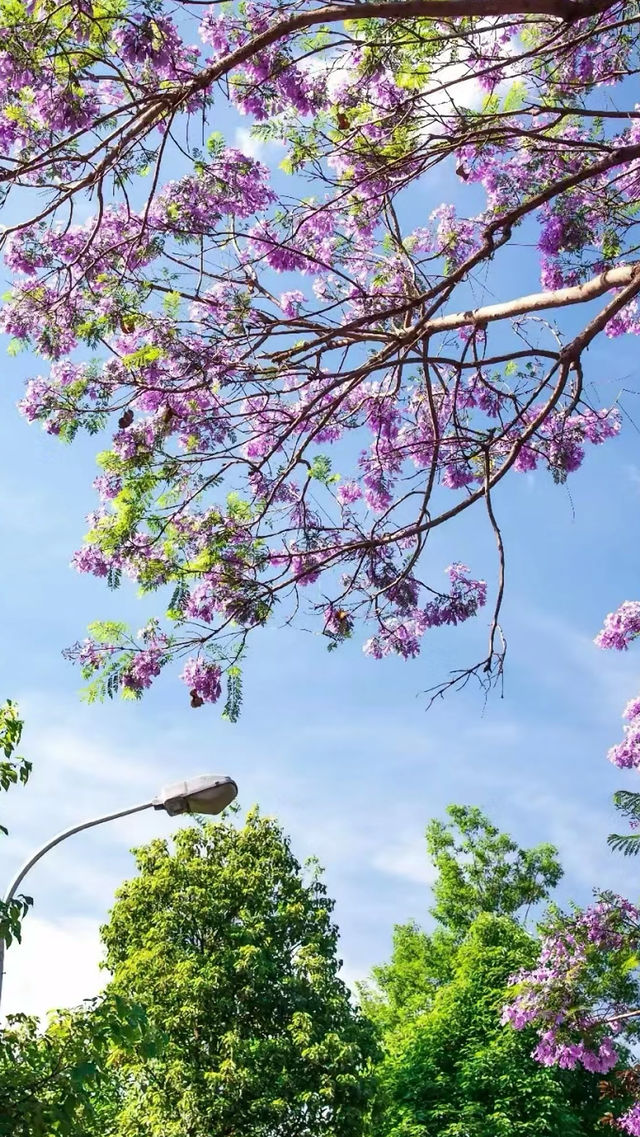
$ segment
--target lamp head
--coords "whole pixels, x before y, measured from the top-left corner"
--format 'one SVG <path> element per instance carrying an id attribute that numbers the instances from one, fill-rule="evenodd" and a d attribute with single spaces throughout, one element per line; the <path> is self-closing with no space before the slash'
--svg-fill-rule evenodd
<path id="1" fill-rule="evenodd" d="M 164 787 L 153 803 L 155 809 L 163 809 L 171 816 L 188 813 L 215 815 L 223 811 L 237 796 L 238 786 L 230 776 L 209 774 L 195 777 Z"/>

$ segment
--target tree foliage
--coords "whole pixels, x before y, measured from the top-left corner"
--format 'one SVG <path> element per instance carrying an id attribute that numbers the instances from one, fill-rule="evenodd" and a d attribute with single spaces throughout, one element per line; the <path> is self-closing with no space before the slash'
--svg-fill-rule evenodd
<path id="1" fill-rule="evenodd" d="M 595 1137 L 604 1108 L 597 1084 L 584 1070 L 545 1069 L 531 1056 L 537 1037 L 532 1029 L 517 1033 L 502 1026 L 501 1015 L 512 976 L 533 963 L 539 949 L 537 937 L 523 926 L 529 905 L 547 900 L 561 875 L 556 850 L 548 845 L 526 850 L 498 830 L 477 807 L 451 806 L 447 822 L 431 821 L 427 829 L 427 851 L 438 873 L 433 885 L 435 929 L 426 933 L 414 923 L 396 926 L 391 961 L 373 970 L 373 983 L 362 988 L 363 1004 L 382 1034 L 384 1057 L 379 1068 L 373 1123 L 374 1137 L 549 1137 L 562 1133 L 576 1137 Z"/>
<path id="2" fill-rule="evenodd" d="M 158 1058 L 125 1059 L 120 1068 L 126 1089 L 118 1133 L 126 1137 L 221 1137 L 228 1134 L 266 1137 L 276 1132 L 282 1137 L 354 1137 L 361 1132 L 371 1090 L 370 1065 L 376 1049 L 371 1027 L 350 1004 L 348 992 L 338 976 L 337 931 L 331 920 L 332 905 L 315 869 L 305 877 L 278 825 L 253 810 L 239 829 L 230 822 L 180 830 L 172 848 L 160 840 L 136 852 L 139 875 L 122 886 L 104 934 L 113 990 L 145 1008 L 150 1020 L 166 1039 Z"/>
<path id="3" fill-rule="evenodd" d="M 524 908 L 528 911 L 531 907 L 547 899 L 563 875 L 555 848 L 547 843 L 528 850 L 521 848 L 508 834 L 500 832 L 478 808 L 453 805 L 446 810 L 450 821 L 431 820 L 427 828 L 427 850 L 437 873 L 433 888 L 434 904 L 430 911 L 439 924 L 457 934 L 464 934 L 477 917 L 484 912 L 499 916 L 514 916 Z"/>
<path id="4" fill-rule="evenodd" d="M 596 902 L 583 910 L 576 908 L 571 913 L 553 912 L 544 930 L 537 959 L 513 976 L 503 1018 L 519 1030 L 537 1029 L 537 1044 L 532 1054 L 541 1064 L 575 1069 L 582 1067 L 593 1075 L 611 1075 L 601 1083 L 616 1099 L 611 1123 L 624 1132 L 636 1136 L 640 1128 L 640 1081 L 637 1067 L 620 1070 L 620 1064 L 628 1062 L 640 1038 L 640 910 L 626 899 L 609 892 L 596 896 Z"/>
<path id="5" fill-rule="evenodd" d="M 6 1026 L 0 1033 L 0 1136 L 5 1137 L 114 1137 L 122 1086 L 116 1070 L 124 1055 L 131 1049 L 150 1058 L 156 1045 L 149 1032 L 144 1014 L 117 995 L 86 1002 L 79 1010 L 55 1012 L 44 1027 L 37 1019 L 21 1014 L 11 1015 Z"/>
<path id="6" fill-rule="evenodd" d="M 6 791 L 12 786 L 19 783 L 23 785 L 28 781 L 33 766 L 30 762 L 16 753 L 21 741 L 23 726 L 16 704 L 9 699 L 0 708 L 0 751 L 2 755 L 0 759 L 0 790 Z M 20 929 L 21 921 L 32 902 L 31 898 L 25 895 L 20 895 L 7 902 L 0 897 L 0 941 L 9 946 L 14 939 L 20 941 Z M 7 835 L 7 828 L 0 823 L 0 835 Z"/>
<path id="7" fill-rule="evenodd" d="M 381 1067 L 377 1111 L 372 1132 L 378 1137 L 559 1137 L 596 1137 L 603 1108 L 596 1082 L 586 1074 L 545 1068 L 531 1057 L 535 1037 L 532 1032 L 517 1034 L 501 1026 L 500 1013 L 508 981 L 513 972 L 532 960 L 536 942 L 511 918 L 484 913 L 473 922 L 451 961 L 451 978 L 445 983 L 436 983 L 430 1008 L 414 1017 L 406 1016 L 385 1039 L 386 1057 Z"/>
<path id="8" fill-rule="evenodd" d="M 479 915 L 484 914 L 527 917 L 531 905 L 545 900 L 562 875 L 555 848 L 549 844 L 523 850 L 507 833 L 501 833 L 478 807 L 452 805 L 447 808 L 447 821 L 432 819 L 426 828 L 426 852 L 435 872 L 431 892 L 434 903 L 429 911 L 436 923 L 435 929 L 427 934 L 413 921 L 395 927 L 393 941 L 393 955 L 390 964 L 373 968 L 374 985 L 383 996 L 382 1000 L 376 999 L 371 989 L 365 989 L 368 1009 L 377 1021 L 387 1025 L 422 1013 L 430 1007 L 436 990 L 451 978 L 455 949 Z"/>
<path id="9" fill-rule="evenodd" d="M 622 790 L 614 793 L 614 804 L 624 817 L 628 818 L 633 829 L 637 828 L 640 823 L 640 794 L 634 791 Z M 608 837 L 608 844 L 616 851 L 622 852 L 626 856 L 635 856 L 640 850 L 640 834 L 636 833 L 612 834 Z"/>

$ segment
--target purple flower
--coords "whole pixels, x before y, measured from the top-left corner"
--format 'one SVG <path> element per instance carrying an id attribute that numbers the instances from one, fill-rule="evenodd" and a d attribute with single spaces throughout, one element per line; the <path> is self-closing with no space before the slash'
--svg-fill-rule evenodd
<path id="1" fill-rule="evenodd" d="M 551 214 L 545 223 L 539 239 L 538 246 L 544 254 L 553 256 L 557 254 L 562 247 L 565 237 L 565 224 L 563 219 L 556 214 Z"/>
<path id="2" fill-rule="evenodd" d="M 636 1102 L 629 1110 L 619 1117 L 616 1124 L 621 1131 L 634 1137 L 640 1137 L 640 1103 Z"/>
<path id="3" fill-rule="evenodd" d="M 626 650 L 631 642 L 640 634 L 640 601 L 625 601 L 616 611 L 607 615 L 602 629 L 594 639 L 597 646 L 608 649 Z"/>
<path id="4" fill-rule="evenodd" d="M 113 562 L 109 561 L 99 548 L 94 545 L 87 544 L 73 554 L 71 562 L 71 566 L 81 573 L 90 573 L 99 577 L 106 577 Z"/>
<path id="5" fill-rule="evenodd" d="M 630 721 L 640 716 L 640 696 L 637 696 L 628 702 L 623 712 L 623 718 L 628 721 Z"/>
<path id="6" fill-rule="evenodd" d="M 82 666 L 97 669 L 103 665 L 111 654 L 117 650 L 116 645 L 97 643 L 95 640 L 87 638 L 81 643 L 76 644 L 70 651 L 69 655 L 77 660 Z"/>
<path id="7" fill-rule="evenodd" d="M 167 658 L 166 653 L 166 641 L 163 636 L 147 647 L 138 651 L 123 673 L 122 678 L 123 686 L 137 692 L 150 687 L 154 678 L 158 676 Z"/>
<path id="8" fill-rule="evenodd" d="M 610 762 L 622 769 L 640 768 L 640 722 L 636 720 L 624 727 L 624 737 L 622 741 L 610 748 L 607 755 Z"/>
<path id="9" fill-rule="evenodd" d="M 221 696 L 221 670 L 219 666 L 213 663 L 209 662 L 198 656 L 187 660 L 181 675 L 181 678 L 196 695 L 205 702 L 215 703 Z"/>
<path id="10" fill-rule="evenodd" d="M 305 297 L 303 293 L 298 290 L 291 290 L 293 291 L 284 292 L 280 295 L 279 302 L 281 308 L 283 312 L 288 318 L 292 319 L 298 316 L 300 306 L 305 302 Z"/>
<path id="11" fill-rule="evenodd" d="M 346 481 L 339 486 L 336 495 L 336 499 L 339 505 L 343 506 L 351 504 L 362 498 L 362 492 L 360 487 L 355 481 Z"/>

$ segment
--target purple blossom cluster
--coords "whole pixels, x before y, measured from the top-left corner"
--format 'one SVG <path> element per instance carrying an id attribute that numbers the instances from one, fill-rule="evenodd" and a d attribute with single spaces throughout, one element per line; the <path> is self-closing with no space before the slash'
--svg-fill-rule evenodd
<path id="1" fill-rule="evenodd" d="M 215 703 L 221 696 L 221 670 L 219 666 L 200 657 L 194 657 L 186 661 L 181 677 L 191 690 L 204 702 Z"/>
<path id="2" fill-rule="evenodd" d="M 625 601 L 618 609 L 607 615 L 603 627 L 594 640 L 598 647 L 605 649 L 627 650 L 629 646 L 640 634 L 640 601 Z M 608 758 L 614 765 L 624 769 L 640 769 L 640 698 L 635 698 L 628 703 L 623 713 L 625 722 L 623 740 L 609 749 Z"/>
<path id="3" fill-rule="evenodd" d="M 629 646 L 640 634 L 640 601 L 625 601 L 616 611 L 607 615 L 603 627 L 594 641 L 598 647 L 607 649 L 626 650 Z"/>
<path id="4" fill-rule="evenodd" d="M 225 149 L 218 158 L 200 167 L 198 174 L 167 184 L 146 216 L 146 224 L 156 228 L 188 233 L 211 233 L 217 220 L 227 213 L 239 218 L 247 218 L 264 211 L 276 198 L 269 184 L 269 172 L 266 166 L 236 149 Z"/>
<path id="5" fill-rule="evenodd" d="M 321 28 L 318 50 L 308 51 L 318 7 L 302 0 L 288 11 L 276 0 L 198 9 L 200 46 L 185 42 L 181 5 L 117 4 L 97 39 L 91 8 L 80 2 L 44 21 L 36 4 L 0 27 L 0 142 L 3 190 L 21 215 L 37 199 L 35 212 L 3 234 L 3 251 L 14 289 L 0 312 L 0 328 L 49 363 L 26 384 L 23 416 L 64 440 L 114 427 L 94 483 L 99 502 L 72 566 L 116 585 L 124 575 L 147 591 L 170 589 L 166 617 L 179 637 L 152 621 L 135 637 L 110 624 L 70 650 L 88 677 L 103 677 L 105 693 L 142 694 L 174 655 L 188 654 L 181 674 L 194 706 L 220 701 L 224 665 L 239 657 L 248 631 L 267 622 L 274 608 L 308 602 L 332 648 L 352 635 L 359 618 L 373 626 L 363 650 L 374 658 L 418 656 L 427 631 L 468 621 L 487 603 L 487 585 L 457 561 L 449 567 L 447 591 L 430 589 L 423 552 L 430 529 L 483 500 L 509 469 L 528 474 L 546 468 L 560 482 L 581 467 L 589 449 L 617 437 L 621 410 L 587 404 L 584 378 L 594 322 L 583 321 L 582 339 L 563 339 L 559 290 L 589 287 L 602 315 L 595 321 L 608 337 L 640 334 L 636 234 L 640 176 L 640 114 L 611 111 L 640 66 L 636 15 L 621 1 L 567 22 L 536 13 L 470 21 L 431 22 L 429 70 L 380 15 L 373 53 L 362 30 Z M 617 1064 L 628 1026 L 618 995 L 602 983 L 602 959 L 614 956 L 624 974 L 636 956 L 639 913 L 620 897 L 608 897 L 559 924 L 543 939 L 538 965 L 518 976 L 504 1021 L 538 1031 L 534 1056 L 542 1064 L 607 1073 Z M 515 297 L 510 313 L 500 312 L 487 272 L 515 242 L 537 260 L 544 297 Z M 224 98 L 260 130 L 246 152 L 203 130 Z M 628 601 L 606 619 L 596 644 L 624 651 L 640 634 L 640 603 Z M 608 755 L 621 768 L 640 768 L 640 702 L 637 697 L 625 709 L 624 739 Z M 460 192 L 433 208 L 431 173 L 453 158 Z M 614 1122 L 623 1133 L 640 1135 L 640 1104 L 635 1103 Z M 285 149 L 278 173 L 256 158 L 262 144 Z M 616 267 L 629 283 L 603 290 L 587 283 Z M 180 176 L 164 181 L 168 153 L 178 156 Z M 297 176 L 283 191 L 284 170 Z"/>
<path id="6" fill-rule="evenodd" d="M 621 1131 L 630 1135 L 630 1137 L 640 1137 L 640 1103 L 636 1102 L 633 1106 L 618 1118 L 617 1122 L 617 1126 Z"/>
<path id="7" fill-rule="evenodd" d="M 74 553 L 72 557 L 71 564 L 78 572 L 91 574 L 98 577 L 106 577 L 110 569 L 113 565 L 100 549 L 93 545 L 85 544 L 82 548 Z"/>
<path id="8" fill-rule="evenodd" d="M 291 319 L 297 318 L 301 306 L 305 301 L 304 293 L 299 290 L 291 290 L 281 294 L 279 300 L 280 306 L 285 316 Z"/>
<path id="9" fill-rule="evenodd" d="M 378 660 L 389 654 L 397 654 L 406 659 L 420 654 L 421 640 L 427 630 L 444 625 L 456 625 L 476 615 L 479 608 L 486 604 L 486 581 L 471 579 L 468 567 L 460 563 L 453 563 L 446 571 L 449 577 L 451 587 L 449 593 L 439 595 L 422 607 L 408 607 L 405 615 L 386 618 L 379 634 L 368 640 L 363 647 L 364 652 Z M 408 600 L 417 600 L 417 590 Z"/>
<path id="10" fill-rule="evenodd" d="M 454 564 L 447 593 L 429 588 L 422 552 L 430 528 L 480 501 L 510 468 L 528 474 L 546 467 L 559 482 L 582 466 L 589 448 L 615 438 L 622 424 L 618 407 L 587 405 L 578 357 L 564 355 L 549 322 L 516 314 L 504 336 L 468 306 L 495 298 L 484 274 L 525 220 L 546 290 L 576 286 L 613 265 L 634 267 L 634 209 L 640 187 L 640 127 L 634 115 L 608 118 L 604 126 L 581 109 L 639 63 L 620 0 L 602 14 L 565 26 L 545 17 L 490 17 L 456 37 L 457 25 L 435 25 L 429 76 L 409 47 L 384 40 L 390 24 L 379 18 L 380 51 L 373 57 L 362 31 L 345 40 L 328 22 L 311 54 L 306 37 L 317 21 L 317 8 L 301 0 L 293 16 L 274 0 L 198 9 L 199 47 L 187 42 L 179 8 L 127 2 L 113 10 L 98 44 L 87 7 L 74 4 L 62 31 L 29 9 L 19 25 L 0 28 L 0 137 L 11 191 L 41 186 L 42 209 L 4 234 L 4 255 L 14 286 L 0 319 L 16 350 L 31 346 L 49 365 L 30 379 L 20 408 L 27 419 L 65 440 L 114 427 L 94 485 L 100 501 L 72 566 L 116 584 L 127 576 L 147 592 L 167 585 L 173 593 L 166 617 L 181 629 L 181 649 L 199 651 L 203 634 L 230 644 L 229 659 L 249 629 L 265 623 L 276 606 L 305 599 L 329 636 L 343 639 L 360 617 L 372 625 L 366 653 L 415 657 L 428 630 L 469 620 L 486 604 L 487 585 Z M 133 692 L 146 688 L 175 651 L 173 635 L 158 632 L 122 661 L 123 683 Z M 223 98 L 260 127 L 246 152 L 204 129 Z M 602 327 L 609 336 L 640 332 L 637 300 L 630 289 L 606 293 L 612 312 Z M 453 159 L 460 184 L 456 200 L 433 205 L 428 179 L 441 162 Z M 191 690 L 203 701 L 215 701 L 216 675 L 197 653 Z M 614 761 L 636 766 L 638 714 L 632 713 Z M 285 149 L 277 173 L 256 157 L 263 146 Z M 180 154 L 179 176 L 164 180 L 167 153 Z M 403 203 L 410 188 L 415 206 L 409 227 Z M 297 176 L 284 191 L 284 170 Z M 621 638 L 632 639 L 630 616 Z M 64 60 L 74 59 L 72 84 Z"/>
<path id="11" fill-rule="evenodd" d="M 122 674 L 122 683 L 124 687 L 138 693 L 151 686 L 153 680 L 159 675 L 166 660 L 166 640 L 158 639 L 154 644 L 137 652 Z"/>
<path id="12" fill-rule="evenodd" d="M 602 963 L 605 956 L 623 968 L 629 958 L 635 959 L 638 943 L 640 911 L 623 897 L 608 894 L 593 905 L 571 917 L 559 920 L 555 929 L 543 937 L 537 965 L 512 977 L 514 997 L 503 1009 L 502 1021 L 518 1030 L 533 1026 L 537 1029 L 538 1039 L 532 1056 L 543 1065 L 572 1069 L 579 1065 L 594 1073 L 606 1074 L 618 1064 L 621 1054 L 616 1038 L 623 1036 L 629 1022 L 620 1013 L 618 992 L 612 988 L 609 992 L 596 977 L 603 975 Z M 619 1118 L 619 1127 L 632 1134 L 635 1130 L 624 1127 L 633 1123 L 634 1109 Z M 616 967 L 612 966 L 611 975 L 615 975 Z"/>
<path id="13" fill-rule="evenodd" d="M 111 644 L 98 643 L 93 639 L 87 638 L 81 643 L 77 644 L 73 650 L 77 662 L 84 668 L 91 670 L 97 670 L 103 666 L 117 649 L 115 645 Z"/>
<path id="14" fill-rule="evenodd" d="M 625 719 L 623 740 L 609 749 L 608 757 L 611 762 L 620 768 L 626 769 L 631 768 L 640 769 L 640 699 L 635 698 L 629 702 L 623 713 L 623 718 Z"/>
<path id="15" fill-rule="evenodd" d="M 551 1066 L 567 1069 L 573 1069 L 579 1064 L 592 1073 L 606 1074 L 619 1062 L 619 1055 L 611 1039 L 607 1036 L 594 1048 L 581 1041 L 570 1043 L 558 1042 L 555 1029 L 550 1029 L 540 1034 L 538 1043 L 532 1052 L 532 1056 L 542 1065 Z"/>
<path id="16" fill-rule="evenodd" d="M 28 6 L 23 17 L 8 14 L 0 33 L 0 141 L 3 155 L 32 155 L 55 140 L 55 157 L 47 167 L 37 161 L 27 172 L 26 180 L 41 185 L 52 174 L 71 176 L 81 168 L 82 159 L 77 147 L 66 141 L 108 119 L 110 111 L 129 103 L 132 88 L 142 94 L 155 88 L 158 82 L 179 83 L 193 79 L 200 62 L 200 49 L 194 45 L 185 45 L 172 18 L 157 13 L 153 15 L 137 4 L 121 10 L 120 22 L 115 19 L 108 42 L 113 53 L 112 68 L 96 68 L 95 22 L 84 4 L 75 4 L 67 16 L 63 37 L 55 20 L 42 20 L 36 4 Z M 70 53 L 74 61 L 74 81 L 70 83 L 67 60 Z M 189 101 L 191 111 L 202 105 L 199 99 Z"/>

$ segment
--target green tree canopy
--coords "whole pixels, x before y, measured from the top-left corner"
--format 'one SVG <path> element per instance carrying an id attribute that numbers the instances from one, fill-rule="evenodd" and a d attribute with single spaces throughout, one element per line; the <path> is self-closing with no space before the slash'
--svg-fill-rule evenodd
<path id="1" fill-rule="evenodd" d="M 453 976 L 454 944 L 460 942 L 476 918 L 483 912 L 525 918 L 531 906 L 546 900 L 563 874 L 555 848 L 547 843 L 528 849 L 520 848 L 510 836 L 499 831 L 477 807 L 450 805 L 447 809 L 448 821 L 430 820 L 426 830 L 426 851 L 436 873 L 432 887 L 433 905 L 429 910 L 436 923 L 435 929 L 427 935 L 413 920 L 394 928 L 392 962 L 372 968 L 374 987 L 364 987 L 363 993 L 369 1014 L 386 1027 L 396 1020 L 411 1017 L 429 1008 L 438 987 Z"/>
<path id="2" fill-rule="evenodd" d="M 547 844 L 526 850 L 496 828 L 479 809 L 451 805 L 447 822 L 431 821 L 427 828 L 427 851 L 438 873 L 433 886 L 435 928 L 428 933 L 412 921 L 395 928 L 392 957 L 388 964 L 373 969 L 373 983 L 361 989 L 363 1008 L 378 1026 L 385 1054 L 378 1068 L 378 1084 L 372 1127 L 373 1137 L 579 1137 L 593 1137 L 602 1130 L 597 1121 L 603 1110 L 595 1080 L 584 1071 L 550 1070 L 533 1061 L 534 1031 L 514 1032 L 501 1026 L 500 1017 L 509 978 L 536 958 L 539 942 L 524 926 L 529 907 L 546 900 L 562 874 L 555 849 Z"/>
<path id="3" fill-rule="evenodd" d="M 163 1053 L 154 1059 L 125 1060 L 120 1068 L 128 1089 L 118 1131 L 127 1137 L 245 1137 L 351 1137 L 361 1132 L 371 1090 L 370 1065 L 376 1048 L 371 1026 L 351 1004 L 347 989 L 338 976 L 337 929 L 331 920 L 332 904 L 315 868 L 305 876 L 278 824 L 252 811 L 241 828 L 228 821 L 179 830 L 171 849 L 166 841 L 155 841 L 136 852 L 139 875 L 122 886 L 104 934 L 114 991 L 144 1006 L 150 1019 L 166 1035 Z"/>
<path id="4" fill-rule="evenodd" d="M 429 1011 L 398 1024 L 385 1038 L 386 1056 L 380 1067 L 378 1099 L 373 1128 L 374 1137 L 594 1137 L 603 1131 L 597 1120 L 603 1111 L 596 1080 L 585 1072 L 550 1069 L 537 1064 L 530 1055 L 536 1039 L 530 1030 L 519 1034 L 500 1025 L 500 1012 L 509 976 L 535 957 L 535 940 L 511 918 L 483 913 L 476 919 L 454 956 L 451 979 L 437 988 Z"/>
<path id="5" fill-rule="evenodd" d="M 0 1137 L 115 1137 L 123 1085 L 117 1073 L 120 1063 L 132 1047 L 138 1055 L 150 1056 L 156 1051 L 143 1012 L 114 994 L 89 1001 L 80 1009 L 54 1013 L 44 1028 L 36 1018 L 20 1014 L 10 1016 L 8 1024 L 0 1033 Z"/>
<path id="6" fill-rule="evenodd" d="M 484 912 L 499 915 L 513 916 L 547 899 L 562 876 L 556 849 L 548 843 L 529 849 L 520 848 L 508 834 L 500 832 L 477 807 L 450 805 L 447 810 L 449 821 L 432 820 L 426 828 L 427 851 L 438 873 L 433 888 L 434 904 L 430 911 L 439 924 L 455 934 L 464 934 L 479 914 Z"/>

